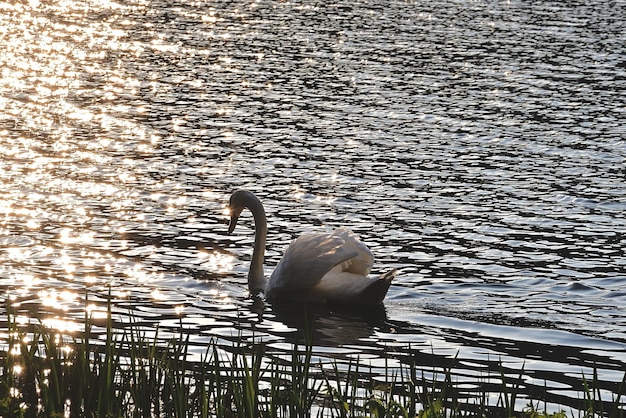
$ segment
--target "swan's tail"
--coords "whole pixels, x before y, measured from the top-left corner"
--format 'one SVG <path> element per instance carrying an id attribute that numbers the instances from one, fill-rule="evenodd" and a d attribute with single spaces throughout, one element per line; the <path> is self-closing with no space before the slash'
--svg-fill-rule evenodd
<path id="1" fill-rule="evenodd" d="M 387 292 L 394 277 L 395 277 L 398 270 L 394 269 L 382 275 L 376 280 L 371 283 L 358 297 L 359 304 L 368 305 L 374 305 L 382 303 L 383 300 Z"/>
<path id="2" fill-rule="evenodd" d="M 390 283 L 397 274 L 397 269 L 393 269 L 383 274 L 379 277 L 379 280 L 382 280 Z"/>

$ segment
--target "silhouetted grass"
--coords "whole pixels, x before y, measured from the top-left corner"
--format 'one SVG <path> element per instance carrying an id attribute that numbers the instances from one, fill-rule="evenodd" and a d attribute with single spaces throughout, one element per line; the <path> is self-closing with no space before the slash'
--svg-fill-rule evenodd
<path id="1" fill-rule="evenodd" d="M 133 318 L 122 329 L 114 328 L 109 303 L 104 333 L 96 336 L 93 332 L 94 321 L 86 314 L 84 320 L 84 329 L 79 336 L 66 335 L 40 325 L 21 326 L 17 324 L 11 306 L 7 305 L 8 335 L 0 353 L 0 416 L 5 417 L 267 417 L 300 417 L 321 416 L 344 417 L 449 417 L 482 416 L 561 417 L 625 416 L 620 394 L 616 399 L 602 400 L 597 373 L 583 379 L 581 410 L 548 414 L 531 402 L 521 411 L 514 411 L 522 382 L 523 367 L 516 379 L 500 372 L 501 387 L 497 406 L 488 405 L 486 388 L 470 398 L 461 395 L 453 379 L 452 366 L 432 371 L 434 378 L 427 379 L 410 356 L 400 369 L 387 367 L 386 383 L 376 382 L 358 360 L 332 361 L 326 364 L 313 364 L 313 343 L 305 336 L 303 344 L 294 344 L 289 352 L 270 352 L 263 343 L 236 343 L 231 346 L 211 342 L 199 362 L 188 362 L 190 341 L 181 324 L 179 337 L 164 342 L 158 338 L 158 329 L 151 338 Z M 617 392 L 623 395 L 626 384 L 626 374 Z"/>

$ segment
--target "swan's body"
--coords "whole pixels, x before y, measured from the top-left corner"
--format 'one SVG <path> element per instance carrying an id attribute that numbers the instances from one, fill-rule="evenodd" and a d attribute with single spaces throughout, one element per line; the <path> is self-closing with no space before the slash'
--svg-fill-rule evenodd
<path id="1" fill-rule="evenodd" d="M 385 296 L 396 271 L 390 272 L 378 278 L 370 278 L 368 275 L 373 265 L 373 255 L 354 233 L 347 229 L 340 228 L 331 233 L 319 233 L 302 235 L 291 243 L 267 283 L 263 273 L 263 263 L 267 231 L 267 223 L 264 209 L 259 199 L 249 191 L 239 190 L 232 194 L 230 201 L 231 218 L 229 228 L 229 234 L 234 230 L 240 213 L 247 207 L 252 213 L 255 223 L 255 234 L 254 249 L 248 277 L 249 291 L 253 294 L 264 292 L 268 299 L 289 299 L 324 303 L 335 302 L 365 305 L 380 304 Z"/>

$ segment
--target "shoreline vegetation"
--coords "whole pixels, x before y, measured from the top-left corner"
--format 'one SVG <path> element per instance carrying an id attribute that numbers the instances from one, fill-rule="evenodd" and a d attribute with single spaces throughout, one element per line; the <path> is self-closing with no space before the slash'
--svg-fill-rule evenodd
<path id="1" fill-rule="evenodd" d="M 581 376 L 579 407 L 548 411 L 545 400 L 529 399 L 523 395 L 523 366 L 516 377 L 502 371 L 482 377 L 485 384 L 480 390 L 466 390 L 453 377 L 453 366 L 434 371 L 418 368 L 411 358 L 399 369 L 388 367 L 385 382 L 379 382 L 369 376 L 358 361 L 316 363 L 310 333 L 303 331 L 303 343 L 294 343 L 288 351 L 271 350 L 263 343 L 239 342 L 227 347 L 213 339 L 199 361 L 189 361 L 191 343 L 181 326 L 180 336 L 163 343 L 155 329 L 149 331 L 133 320 L 118 327 L 114 326 L 109 298 L 106 321 L 98 324 L 85 312 L 84 330 L 74 335 L 37 324 L 20 324 L 8 300 L 5 304 L 8 333 L 0 337 L 0 417 L 324 417 L 530 417 L 626 417 L 623 395 L 626 391 L 626 373 L 613 399 L 603 399 L 596 369 L 591 376 Z M 95 326 L 102 326 L 103 332 L 94 332 Z"/>

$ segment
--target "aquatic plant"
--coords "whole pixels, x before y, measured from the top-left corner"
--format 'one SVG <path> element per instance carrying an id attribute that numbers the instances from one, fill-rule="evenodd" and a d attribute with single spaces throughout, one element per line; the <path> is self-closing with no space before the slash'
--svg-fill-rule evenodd
<path id="1" fill-rule="evenodd" d="M 385 366 L 386 382 L 376 381 L 358 359 L 331 360 L 325 364 L 313 362 L 313 345 L 310 332 L 304 332 L 302 343 L 294 343 L 288 352 L 271 351 L 263 342 L 241 340 L 230 345 L 213 339 L 199 361 L 189 362 L 191 344 L 182 324 L 178 335 L 165 341 L 159 338 L 159 330 L 147 329 L 132 318 L 124 324 L 113 324 L 110 301 L 105 322 L 97 334 L 94 330 L 96 322 L 86 313 L 83 331 L 77 335 L 59 332 L 40 323 L 18 324 L 11 305 L 6 303 L 7 330 L 6 340 L 0 342 L 0 366 L 0 417 L 59 417 L 63 416 L 120 417 L 307 417 L 315 416 L 348 417 L 466 417 L 509 416 L 562 418 L 568 415 L 563 411 L 549 413 L 530 401 L 522 411 L 514 411 L 521 390 L 523 369 L 512 379 L 501 369 L 499 402 L 495 407 L 487 404 L 487 387 L 473 397 L 461 393 L 453 379 L 454 358 L 447 366 L 428 371 L 418 368 L 414 358 L 408 354 L 400 369 Z M 599 416 L 622 417 L 626 415 L 621 399 L 626 385 L 626 374 L 613 399 L 602 400 L 597 370 L 591 377 L 583 376 L 581 408 L 568 416 L 588 417 Z"/>

